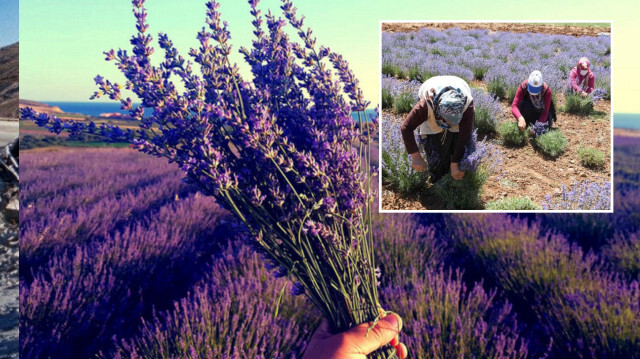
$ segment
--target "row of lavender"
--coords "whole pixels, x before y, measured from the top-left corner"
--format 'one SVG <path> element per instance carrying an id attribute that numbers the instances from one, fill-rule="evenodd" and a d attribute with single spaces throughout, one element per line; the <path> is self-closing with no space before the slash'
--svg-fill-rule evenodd
<path id="1" fill-rule="evenodd" d="M 491 32 L 487 30 L 462 30 L 458 28 L 452 28 L 442 31 L 423 28 L 416 32 L 406 33 L 382 33 L 382 73 L 387 75 L 414 80 L 423 81 L 432 76 L 445 74 L 458 76 L 470 82 L 475 79 L 484 81 L 494 93 L 500 97 L 505 97 L 510 92 L 515 93 L 515 88 L 534 70 L 540 70 L 554 93 L 560 93 L 567 89 L 569 74 L 579 58 L 585 56 L 589 58 L 592 64 L 591 69 L 596 79 L 595 88 L 606 97 L 610 97 L 611 66 L 611 42 L 608 36 L 591 37 L 587 36 L 579 37 L 530 33 Z"/>
<path id="2" fill-rule="evenodd" d="M 150 316 L 154 308 L 165 309 L 188 292 L 204 275 L 211 256 L 219 245 L 215 238 L 225 239 L 232 236 L 224 222 L 227 215 L 214 203 L 183 183 L 174 167 L 161 160 L 151 160 L 143 155 L 130 151 L 113 149 L 93 150 L 85 149 L 81 152 L 61 151 L 26 153 L 23 157 L 20 224 L 20 247 L 21 358 L 89 358 L 111 346 L 111 337 L 116 334 L 126 337 L 135 333 L 141 317 Z"/>
<path id="3" fill-rule="evenodd" d="M 81 153 L 73 151 L 25 154 L 21 245 L 26 245 L 21 260 L 21 356 L 27 358 L 90 357 L 97 355 L 104 358 L 164 358 L 299 357 L 320 316 L 302 297 L 291 297 L 286 278 L 274 278 L 260 258 L 232 236 L 227 214 L 179 180 L 179 175 L 170 166 L 125 150 L 86 150 Z M 475 356 L 481 358 L 568 357 L 631 358 L 640 351 L 640 291 L 638 287 L 640 244 L 636 215 L 640 212 L 640 167 L 631 160 L 640 154 L 640 144 L 616 138 L 616 163 L 631 164 L 616 167 L 616 210 L 614 214 L 528 216 L 520 219 L 502 215 L 475 217 L 380 215 L 374 221 L 377 257 L 382 273 L 380 293 L 384 306 L 396 310 L 406 319 L 403 340 L 415 358 Z M 109 161 L 108 172 L 95 166 Z"/>

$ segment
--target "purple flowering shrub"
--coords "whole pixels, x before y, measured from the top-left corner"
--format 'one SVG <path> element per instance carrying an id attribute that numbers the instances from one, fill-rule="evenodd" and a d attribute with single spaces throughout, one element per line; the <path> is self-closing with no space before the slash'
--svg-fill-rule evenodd
<path id="1" fill-rule="evenodd" d="M 418 172 L 413 169 L 410 155 L 406 151 L 402 137 L 398 120 L 391 115 L 385 115 L 384 123 L 381 127 L 380 132 L 380 144 L 382 149 L 381 156 L 382 161 L 381 166 L 382 179 L 403 194 L 411 195 L 417 193 L 427 184 L 429 177 L 428 172 Z M 428 159 L 423 153 L 423 158 Z"/>
<path id="2" fill-rule="evenodd" d="M 27 156 L 23 158 L 30 171 L 25 171 L 22 180 L 21 208 L 22 219 L 20 224 L 21 236 L 20 241 L 22 256 L 21 265 L 26 274 L 39 265 L 51 255 L 60 254 L 92 240 L 109 237 L 117 229 L 124 229 L 137 222 L 137 218 L 146 217 L 152 212 L 171 204 L 177 198 L 184 198 L 195 193 L 197 189 L 182 182 L 180 174 L 175 171 L 172 166 L 161 161 L 153 161 L 153 166 L 144 165 L 148 160 L 134 152 L 106 149 L 84 151 L 83 158 L 75 158 L 71 152 L 44 152 L 36 156 Z M 109 171 L 114 176 L 105 176 L 104 158 L 114 158 Z M 135 166 L 144 166 L 145 171 L 134 171 Z"/>
<path id="3" fill-rule="evenodd" d="M 570 93 L 565 93 L 565 105 L 561 109 L 563 112 L 575 114 L 583 116 L 588 116 L 594 113 L 593 98 L 589 97 L 583 98 L 580 94 Z"/>
<path id="4" fill-rule="evenodd" d="M 447 258 L 447 249 L 439 241 L 435 227 L 431 225 L 423 225 L 418 223 L 419 216 L 408 214 L 374 214 L 372 224 L 373 235 L 377 239 L 375 252 L 381 274 L 380 283 L 384 286 L 391 284 L 398 286 L 406 282 L 405 277 L 409 275 L 413 268 L 436 268 Z"/>
<path id="5" fill-rule="evenodd" d="M 381 288 L 381 297 L 394 305 L 394 310 L 402 316 L 406 324 L 403 328 L 403 340 L 412 356 L 418 358 L 432 358 L 436 357 L 453 358 L 463 357 L 500 358 L 526 358 L 528 353 L 527 341 L 519 335 L 511 304 L 497 300 L 495 290 L 486 293 L 480 282 L 469 288 L 462 281 L 462 275 L 459 271 L 452 274 L 451 270 L 412 267 L 410 274 L 404 278 L 404 284 L 390 285 Z"/>
<path id="6" fill-rule="evenodd" d="M 596 169 L 600 169 L 604 167 L 605 161 L 605 153 L 601 151 L 591 147 L 582 147 L 582 146 L 578 148 L 578 155 L 580 159 L 582 165 L 586 167 Z"/>
<path id="7" fill-rule="evenodd" d="M 271 276 L 263 258 L 251 252 L 247 246 L 232 244 L 215 258 L 208 275 L 195 286 L 191 293 L 174 303 L 172 309 L 154 314 L 150 320 L 142 320 L 139 336 L 129 340 L 114 340 L 115 348 L 114 353 L 102 353 L 104 358 L 273 358 L 288 358 L 301 356 L 320 316 L 305 298 L 281 292 L 291 285 L 285 278 L 275 278 Z"/>
<path id="8" fill-rule="evenodd" d="M 596 86 L 606 90 L 610 100 L 611 54 L 605 49 L 610 48 L 610 37 L 604 37 L 556 35 L 533 33 L 490 32 L 486 30 L 462 30 L 458 28 L 451 28 L 446 30 L 424 29 L 409 33 L 382 33 L 382 70 L 385 75 L 401 78 L 407 77 L 412 68 L 417 73 L 427 73 L 428 77 L 422 76 L 421 82 L 434 75 L 451 75 L 458 76 L 468 81 L 481 80 L 487 84 L 489 92 L 501 99 L 512 101 L 518 85 L 535 69 L 542 71 L 545 80 L 554 93 L 562 93 L 567 87 L 566 81 L 579 56 L 587 56 L 592 64 L 591 68 L 596 77 Z"/>
<path id="9" fill-rule="evenodd" d="M 569 187 L 563 186 L 559 196 L 547 195 L 542 205 L 544 210 L 607 210 L 611 208 L 611 183 L 608 181 L 584 180 L 586 181 L 576 182 Z"/>
<path id="10" fill-rule="evenodd" d="M 512 121 L 504 121 L 497 127 L 497 131 L 501 138 L 504 145 L 509 146 L 523 146 L 527 140 L 527 134 L 520 130 L 516 122 Z"/>
<path id="11" fill-rule="evenodd" d="M 512 211 L 531 210 L 542 210 L 541 206 L 534 202 L 527 196 L 517 197 L 519 196 L 507 196 L 507 197 L 485 203 L 485 209 L 492 210 L 506 210 Z"/>
<path id="12" fill-rule="evenodd" d="M 577 245 L 569 243 L 563 236 L 542 232 L 540 226 L 506 216 L 488 215 L 463 216 L 450 216 L 446 220 L 451 244 L 459 263 L 468 263 L 467 267 L 482 274 L 489 285 L 496 285 L 514 305 L 518 313 L 531 313 L 522 317 L 526 322 L 542 327 L 533 333 L 541 336 L 538 340 L 543 343 L 547 335 L 553 339 L 551 349 L 556 357 L 633 357 L 640 347 L 640 333 L 635 329 L 640 323 L 640 289 L 637 281 L 628 283 L 609 273 L 599 264 L 597 256 L 593 254 L 585 254 Z"/>
<path id="13" fill-rule="evenodd" d="M 20 227 L 22 244 L 28 244 L 20 257 L 21 358 L 34 358 L 117 357 L 168 357 L 189 358 L 260 355 L 270 349 L 275 357 L 299 357 L 320 315 L 303 296 L 291 296 L 292 285 L 284 278 L 274 278 L 268 270 L 279 276 L 288 274 L 229 238 L 229 215 L 196 189 L 181 182 L 178 169 L 131 151 L 108 149 L 75 151 L 25 152 L 23 156 Z M 615 213 L 549 214 L 503 215 L 493 214 L 468 216 L 391 214 L 373 215 L 371 228 L 373 236 L 381 303 L 404 317 L 403 340 L 414 358 L 457 357 L 464 353 L 477 357 L 522 357 L 526 349 L 531 357 L 633 358 L 640 350 L 638 337 L 637 248 L 638 214 L 640 210 L 640 143 L 637 139 L 615 137 Z M 148 207 L 126 214 L 128 208 L 140 202 Z M 73 232 L 67 226 L 99 229 Z M 67 234 L 66 238 L 55 233 L 59 230 Z"/>
<path id="14" fill-rule="evenodd" d="M 618 233 L 612 237 L 609 241 L 602 249 L 601 255 L 604 263 L 611 266 L 612 270 L 617 273 L 621 273 L 630 278 L 640 280 L 640 232 L 636 232 L 624 234 Z"/>
<path id="15" fill-rule="evenodd" d="M 22 109 L 21 116 L 55 133 L 67 130 L 71 136 L 83 133 L 105 136 L 112 141 L 127 141 L 146 154 L 166 158 L 184 171 L 188 181 L 195 184 L 243 223 L 257 249 L 295 279 L 298 293 L 304 292 L 328 320 L 334 330 L 342 330 L 380 317 L 371 240 L 368 225 L 372 200 L 369 146 L 377 122 L 366 120 L 364 111 L 368 105 L 347 62 L 327 47 L 317 45 L 311 29 L 307 29 L 290 1 L 284 0 L 281 6 L 284 19 L 269 12 L 263 16 L 256 0 L 250 0 L 254 39 L 251 48 L 239 49 L 251 70 L 252 80 L 247 82 L 229 58 L 232 48 L 226 22 L 222 22 L 218 1 L 206 2 L 206 26 L 197 36 L 200 46 L 188 52 L 193 63 L 182 58 L 166 34 L 158 34 L 158 44 L 164 55 L 159 65 L 154 65 L 151 56 L 154 51 L 143 0 L 132 0 L 137 32 L 131 39 L 132 51 L 112 50 L 105 53 L 107 61 L 113 61 L 126 78 L 123 85 L 98 76 L 94 79 L 99 88 L 92 98 L 106 96 L 119 102 L 139 124 L 139 130 L 124 130 L 115 126 L 62 120 L 45 114 L 38 114 L 30 108 Z M 122 89 L 131 90 L 142 104 L 133 107 L 133 100 L 123 94 Z M 292 40 L 286 30 L 297 33 L 300 42 Z M 361 114 L 357 122 L 351 118 L 352 111 Z M 145 116 L 144 108 L 153 110 L 152 116 Z M 185 91 L 180 91 L 174 79 L 181 82 Z M 382 352 L 394 353 L 388 345 Z"/>
<path id="16" fill-rule="evenodd" d="M 501 107 L 497 98 L 492 95 L 487 93 L 481 89 L 473 88 L 471 91 L 473 99 L 475 111 L 475 117 L 474 122 L 479 132 L 484 133 L 491 133 L 495 132 L 498 123 L 498 119 L 501 113 Z"/>
<path id="17" fill-rule="evenodd" d="M 448 209 L 477 209 L 481 207 L 482 187 L 490 176 L 499 173 L 503 159 L 502 154 L 496 146 L 486 140 L 477 141 L 477 131 L 474 129 L 470 143 L 465 150 L 463 157 L 459 165 L 460 170 L 465 172 L 465 176 L 460 180 L 455 180 L 449 173 L 436 182 L 432 188 L 435 194 L 439 196 L 445 203 Z"/>
<path id="18" fill-rule="evenodd" d="M 421 83 L 414 81 L 403 81 L 393 77 L 383 76 L 382 79 L 382 91 L 383 101 L 382 108 L 388 108 L 392 107 L 398 114 L 410 112 L 419 99 L 418 96 L 418 91 Z"/>
<path id="19" fill-rule="evenodd" d="M 535 219 L 547 229 L 563 233 L 568 239 L 577 243 L 586 250 L 594 249 L 598 250 L 614 237 L 614 233 L 634 233 L 640 229 L 640 165 L 636 160 L 640 154 L 640 142 L 634 138 L 620 137 L 616 136 L 614 140 L 614 191 L 613 195 L 614 213 L 570 214 L 557 213 L 545 215 L 538 215 Z"/>
<path id="20" fill-rule="evenodd" d="M 206 263 L 221 241 L 231 238 L 230 229 L 224 222 L 230 216 L 217 205 L 195 191 L 196 187 L 183 185 L 174 168 L 167 164 L 132 151 L 108 149 L 86 149 L 81 152 L 65 151 L 26 153 L 22 156 L 26 170 L 22 174 L 24 187 L 21 193 L 22 208 L 20 226 L 23 249 L 20 275 L 21 331 L 20 356 L 25 358 L 68 357 L 91 357 L 108 344 L 111 336 L 117 333 L 124 337 L 132 335 L 139 318 L 150 314 L 152 307 L 164 308 L 190 288 L 204 273 Z M 104 168 L 105 159 L 112 165 Z"/>
<path id="21" fill-rule="evenodd" d="M 374 237 L 378 239 L 376 246 L 376 254 L 381 270 L 381 297 L 404 319 L 403 340 L 414 358 L 431 358 L 436 357 L 455 358 L 465 355 L 486 358 L 527 358 L 526 340 L 520 337 L 512 308 L 508 303 L 497 300 L 495 290 L 486 293 L 481 283 L 476 283 L 469 289 L 463 281 L 461 273 L 443 269 L 442 265 L 448 256 L 447 244 L 441 243 L 434 226 L 424 226 L 416 223 L 417 216 L 408 214 L 381 214 L 373 217 Z"/>
<path id="22" fill-rule="evenodd" d="M 552 157 L 557 157 L 565 151 L 568 144 L 568 140 L 564 135 L 559 129 L 552 129 L 541 134 L 535 137 L 533 141 L 534 146 L 546 155 Z"/>

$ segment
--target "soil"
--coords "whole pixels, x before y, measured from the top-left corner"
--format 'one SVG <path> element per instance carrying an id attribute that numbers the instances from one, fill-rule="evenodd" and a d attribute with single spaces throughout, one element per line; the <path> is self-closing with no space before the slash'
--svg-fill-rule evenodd
<path id="1" fill-rule="evenodd" d="M 502 172 L 489 178 L 483 188 L 482 202 L 484 203 L 511 196 L 528 196 L 536 203 L 541 204 L 547 195 L 560 193 L 562 185 L 568 186 L 577 181 L 601 179 L 611 180 L 611 102 L 603 100 L 595 104 L 596 114 L 587 117 L 564 113 L 560 111 L 557 112 L 558 119 L 554 127 L 562 131 L 569 141 L 566 151 L 556 158 L 551 158 L 538 151 L 530 141 L 523 147 L 515 148 L 504 146 L 495 135 L 487 138 L 499 147 L 503 154 Z M 394 192 L 383 183 L 381 197 L 383 210 L 445 210 L 444 204 L 427 190 L 412 196 L 402 196 Z M 580 146 L 595 148 L 605 153 L 605 166 L 601 169 L 585 168 L 581 163 L 577 153 Z M 505 101 L 501 101 L 503 112 L 499 121 L 514 121 L 509 104 Z M 564 104 L 564 97 L 558 93 L 556 108 L 560 109 Z M 384 110 L 382 121 L 389 116 Z"/>
<path id="2" fill-rule="evenodd" d="M 573 25 L 551 24 L 533 24 L 511 23 L 381 23 L 382 31 L 391 32 L 412 32 L 424 28 L 443 30 L 454 27 L 458 27 L 464 30 L 483 29 L 487 29 L 493 32 L 539 33 L 552 34 L 561 34 L 574 36 L 578 37 L 583 36 L 596 36 L 602 33 L 610 34 L 610 27 L 577 26 Z"/>

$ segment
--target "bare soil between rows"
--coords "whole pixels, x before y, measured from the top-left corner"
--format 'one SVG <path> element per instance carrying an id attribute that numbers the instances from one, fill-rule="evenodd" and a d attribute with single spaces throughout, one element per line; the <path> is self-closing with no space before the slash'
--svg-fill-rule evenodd
<path id="1" fill-rule="evenodd" d="M 607 27 L 581 26 L 557 24 L 534 24 L 512 23 L 431 23 L 426 22 L 422 23 L 381 23 L 382 31 L 391 32 L 410 32 L 417 31 L 422 28 L 441 30 L 445 30 L 453 27 L 457 27 L 463 30 L 486 29 L 495 32 L 536 33 L 569 35 L 578 37 L 583 36 L 597 36 L 602 33 L 610 33 L 611 29 Z"/>
<path id="2" fill-rule="evenodd" d="M 482 204 L 510 196 L 527 196 L 540 205 L 547 195 L 559 195 L 563 186 L 569 186 L 573 183 L 586 180 L 611 181 L 611 102 L 602 100 L 595 104 L 596 115 L 586 116 L 557 112 L 558 119 L 554 127 L 560 130 L 569 139 L 566 151 L 556 158 L 549 157 L 536 149 L 530 141 L 522 147 L 505 147 L 496 135 L 488 135 L 487 139 L 497 145 L 503 154 L 503 162 L 500 173 L 491 176 L 483 187 Z M 427 189 L 414 195 L 404 196 L 395 192 L 387 185 L 383 183 L 381 196 L 381 210 L 441 210 L 446 209 L 445 205 Z M 577 152 L 580 146 L 595 148 L 605 153 L 605 163 L 602 169 L 587 168 L 582 165 Z M 511 113 L 510 104 L 501 100 L 502 111 L 498 122 L 515 121 Z M 394 125 L 399 126 L 399 123 L 387 123 L 390 113 L 385 110 L 382 115 L 381 126 Z M 564 105 L 564 97 L 558 93 L 556 108 L 561 109 Z M 397 117 L 403 119 L 405 114 Z"/>

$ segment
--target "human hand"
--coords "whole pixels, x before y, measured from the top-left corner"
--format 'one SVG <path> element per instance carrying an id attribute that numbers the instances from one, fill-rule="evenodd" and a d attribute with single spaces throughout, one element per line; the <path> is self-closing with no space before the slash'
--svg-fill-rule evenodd
<path id="1" fill-rule="evenodd" d="M 370 326 L 370 323 L 363 323 L 352 328 L 344 332 L 336 334 L 331 334 L 329 322 L 324 319 L 311 338 L 308 346 L 302 359 L 366 359 L 366 356 L 381 347 L 387 344 L 391 344 L 396 350 L 397 356 L 401 359 L 407 358 L 408 352 L 404 344 L 399 342 L 398 334 L 402 328 L 402 320 L 397 314 L 392 313 L 381 318 L 375 326 L 370 331 L 367 336 L 367 330 Z"/>
<path id="2" fill-rule="evenodd" d="M 426 171 L 427 167 L 427 163 L 424 160 L 420 154 L 419 150 L 418 152 L 411 154 L 412 162 L 412 168 L 418 172 L 422 172 Z"/>
<path id="3" fill-rule="evenodd" d="M 452 177 L 457 180 L 461 180 L 464 177 L 465 173 L 466 172 L 460 171 L 458 163 L 451 163 L 450 168 Z"/>
<path id="4" fill-rule="evenodd" d="M 518 119 L 518 126 L 521 132 L 525 132 L 524 131 L 526 127 L 526 122 L 523 116 L 520 116 Z"/>
<path id="5" fill-rule="evenodd" d="M 582 98 L 586 98 L 588 94 L 584 91 L 582 91 L 581 94 Z"/>

